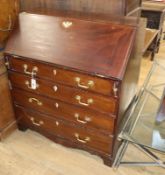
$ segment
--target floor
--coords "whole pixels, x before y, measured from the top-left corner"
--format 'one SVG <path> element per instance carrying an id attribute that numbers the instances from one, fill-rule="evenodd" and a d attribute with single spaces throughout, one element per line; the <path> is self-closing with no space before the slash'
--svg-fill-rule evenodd
<path id="1" fill-rule="evenodd" d="M 60 145 L 54 143 L 37 133 L 29 130 L 25 132 L 16 131 L 7 139 L 0 144 L 0 175 L 133 175 L 165 175 L 165 169 L 160 168 L 156 167 L 121 167 L 116 171 L 104 165 L 99 157 L 90 154 L 84 151 L 66 148 Z M 143 154 L 130 145 L 124 158 L 126 160 L 140 161 L 150 160 Z M 139 86 L 142 84 L 152 64 L 147 57 L 142 59 L 141 75 L 140 76 Z M 158 53 L 157 57 L 162 60 L 165 55 L 165 43 L 162 43 L 159 54 Z M 165 158 L 165 154 L 161 156 Z"/>

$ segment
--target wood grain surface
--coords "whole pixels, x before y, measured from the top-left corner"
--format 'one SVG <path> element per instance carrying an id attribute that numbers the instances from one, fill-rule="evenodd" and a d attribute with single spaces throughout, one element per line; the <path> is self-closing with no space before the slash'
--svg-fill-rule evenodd
<path id="1" fill-rule="evenodd" d="M 114 133 L 114 129 L 115 117 L 117 117 L 110 114 L 107 114 L 81 107 L 69 104 L 58 100 L 54 100 L 50 99 L 40 96 L 30 93 L 25 92 L 27 91 L 22 91 L 17 89 L 13 89 L 12 92 L 13 99 L 16 105 L 18 105 L 23 106 L 23 107 L 28 109 L 32 109 L 41 113 L 44 113 L 53 116 L 57 118 L 60 118 L 70 122 L 74 122 L 75 125 L 82 127 L 82 126 L 86 128 L 91 129 L 90 127 L 92 127 L 97 128 L 101 133 L 102 129 L 108 133 L 108 134 L 112 134 Z M 36 103 L 31 103 L 29 102 L 29 98 L 33 98 L 31 97 L 38 99 L 42 104 L 41 106 Z M 85 123 L 79 121 L 81 120 L 85 120 L 85 117 L 91 118 Z M 78 121 L 76 117 L 75 119 L 75 114 L 79 114 L 79 119 Z"/>
<path id="2" fill-rule="evenodd" d="M 25 14 L 21 14 L 19 17 L 19 23 L 13 33 L 9 40 L 6 48 L 5 53 L 16 55 L 37 60 L 59 65 L 64 67 L 89 73 L 93 73 L 108 77 L 114 77 L 121 80 L 124 75 L 127 64 L 133 45 L 136 32 L 136 28 L 126 25 L 120 25 L 100 22 L 91 22 L 84 20 L 79 20 L 71 18 L 53 17 L 41 15 Z M 69 28 L 65 28 L 62 23 L 68 21 L 72 24 Z"/>
<path id="3" fill-rule="evenodd" d="M 9 133 L 13 132 L 14 129 L 16 129 L 16 120 L 14 114 L 12 103 L 10 91 L 7 77 L 7 73 L 6 72 L 0 75 L 0 140 L 6 137 Z M 3 66 L 0 66 L 0 70 L 1 68 Z"/>
<path id="4" fill-rule="evenodd" d="M 19 9 L 19 4 L 18 0 L 0 0 L 0 48 L 1 48 L 8 37 L 8 36 L 10 32 L 11 31 L 7 29 L 12 29 L 14 26 L 15 21 L 17 17 Z"/>

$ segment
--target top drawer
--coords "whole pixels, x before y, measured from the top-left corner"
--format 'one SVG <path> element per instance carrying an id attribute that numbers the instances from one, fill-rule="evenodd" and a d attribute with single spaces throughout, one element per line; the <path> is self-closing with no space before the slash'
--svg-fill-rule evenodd
<path id="1" fill-rule="evenodd" d="M 101 78 L 80 73 L 73 71 L 67 70 L 63 68 L 59 68 L 52 65 L 50 65 L 46 63 L 37 62 L 33 60 L 20 58 L 15 57 L 11 56 L 6 56 L 6 64 L 10 70 L 17 71 L 32 76 L 32 71 L 34 76 L 45 79 L 76 87 L 79 88 L 88 90 L 106 95 L 109 95 L 114 97 L 118 97 L 118 96 L 119 90 L 118 92 L 119 85 L 119 81 L 117 81 Z"/>

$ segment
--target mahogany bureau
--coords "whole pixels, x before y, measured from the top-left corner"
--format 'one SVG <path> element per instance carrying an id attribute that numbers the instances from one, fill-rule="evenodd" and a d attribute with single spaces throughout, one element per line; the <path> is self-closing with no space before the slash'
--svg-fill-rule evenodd
<path id="1" fill-rule="evenodd" d="M 6 65 L 8 69 L 8 74 L 11 86 L 11 91 L 18 125 L 21 130 L 25 130 L 28 128 L 35 130 L 58 143 L 71 147 L 82 149 L 101 156 L 106 164 L 111 166 L 113 162 L 119 144 L 116 138 L 118 133 L 123 114 L 127 108 L 135 94 L 135 89 L 137 78 L 133 76 L 137 73 L 137 69 L 129 66 L 133 63 L 136 67 L 135 61 L 130 58 L 136 33 L 136 27 L 130 25 L 107 22 L 108 23 L 73 18 L 37 15 L 22 13 L 19 17 L 17 24 L 6 46 L 5 55 Z"/>

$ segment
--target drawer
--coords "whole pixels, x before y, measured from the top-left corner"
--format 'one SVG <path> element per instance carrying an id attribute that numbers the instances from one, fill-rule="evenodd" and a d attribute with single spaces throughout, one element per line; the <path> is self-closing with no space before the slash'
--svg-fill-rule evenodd
<path id="1" fill-rule="evenodd" d="M 118 93 L 119 83 L 120 82 L 107 79 L 101 78 L 95 76 L 91 76 L 89 75 L 67 70 L 43 63 L 38 62 L 27 59 L 25 60 L 12 57 L 9 57 L 9 68 L 12 70 L 24 73 L 30 75 L 30 73 L 33 70 L 37 77 L 41 77 L 41 78 L 68 85 L 76 87 L 82 89 L 91 91 L 96 92 L 107 95 L 118 97 Z"/>
<path id="2" fill-rule="evenodd" d="M 44 130 L 50 133 L 60 137 L 65 138 L 77 143 L 78 144 L 82 144 L 86 146 L 87 147 L 100 151 L 104 153 L 111 154 L 112 150 L 112 146 L 113 136 L 104 135 L 96 132 L 92 133 L 77 127 L 74 127 L 68 124 L 67 123 L 57 119 L 49 117 L 45 115 L 37 113 L 28 110 L 23 110 L 23 108 L 17 107 L 15 109 L 17 117 L 19 118 L 18 123 L 25 125 L 30 128 L 39 128 L 40 130 Z"/>
<path id="3" fill-rule="evenodd" d="M 107 131 L 112 134 L 114 131 L 115 117 L 110 115 L 106 115 L 102 113 L 94 111 L 95 110 L 90 110 L 83 108 L 78 107 L 60 101 L 54 100 L 49 99 L 44 97 L 27 92 L 21 90 L 15 89 L 12 90 L 12 95 L 15 103 L 25 107 L 26 108 L 30 108 L 40 112 L 46 113 L 50 115 L 59 117 L 66 120 L 73 122 L 74 124 L 82 126 L 88 128 L 96 128 L 105 131 Z M 31 98 L 37 99 L 31 103 L 29 100 Z"/>
<path id="4" fill-rule="evenodd" d="M 83 107 L 84 107 L 96 110 L 110 113 L 115 114 L 116 112 L 117 103 L 117 99 L 112 97 L 103 96 L 98 94 L 95 94 L 91 92 L 85 91 L 67 86 L 61 85 L 56 83 L 52 83 L 45 80 L 37 79 L 36 78 L 37 86 L 38 87 L 36 90 L 32 90 L 29 86 L 30 86 L 30 77 L 24 75 L 19 73 L 11 73 L 10 72 L 9 77 L 13 86 L 16 87 L 20 88 L 43 95 L 47 96 L 51 98 L 57 99 L 70 103 Z"/>

